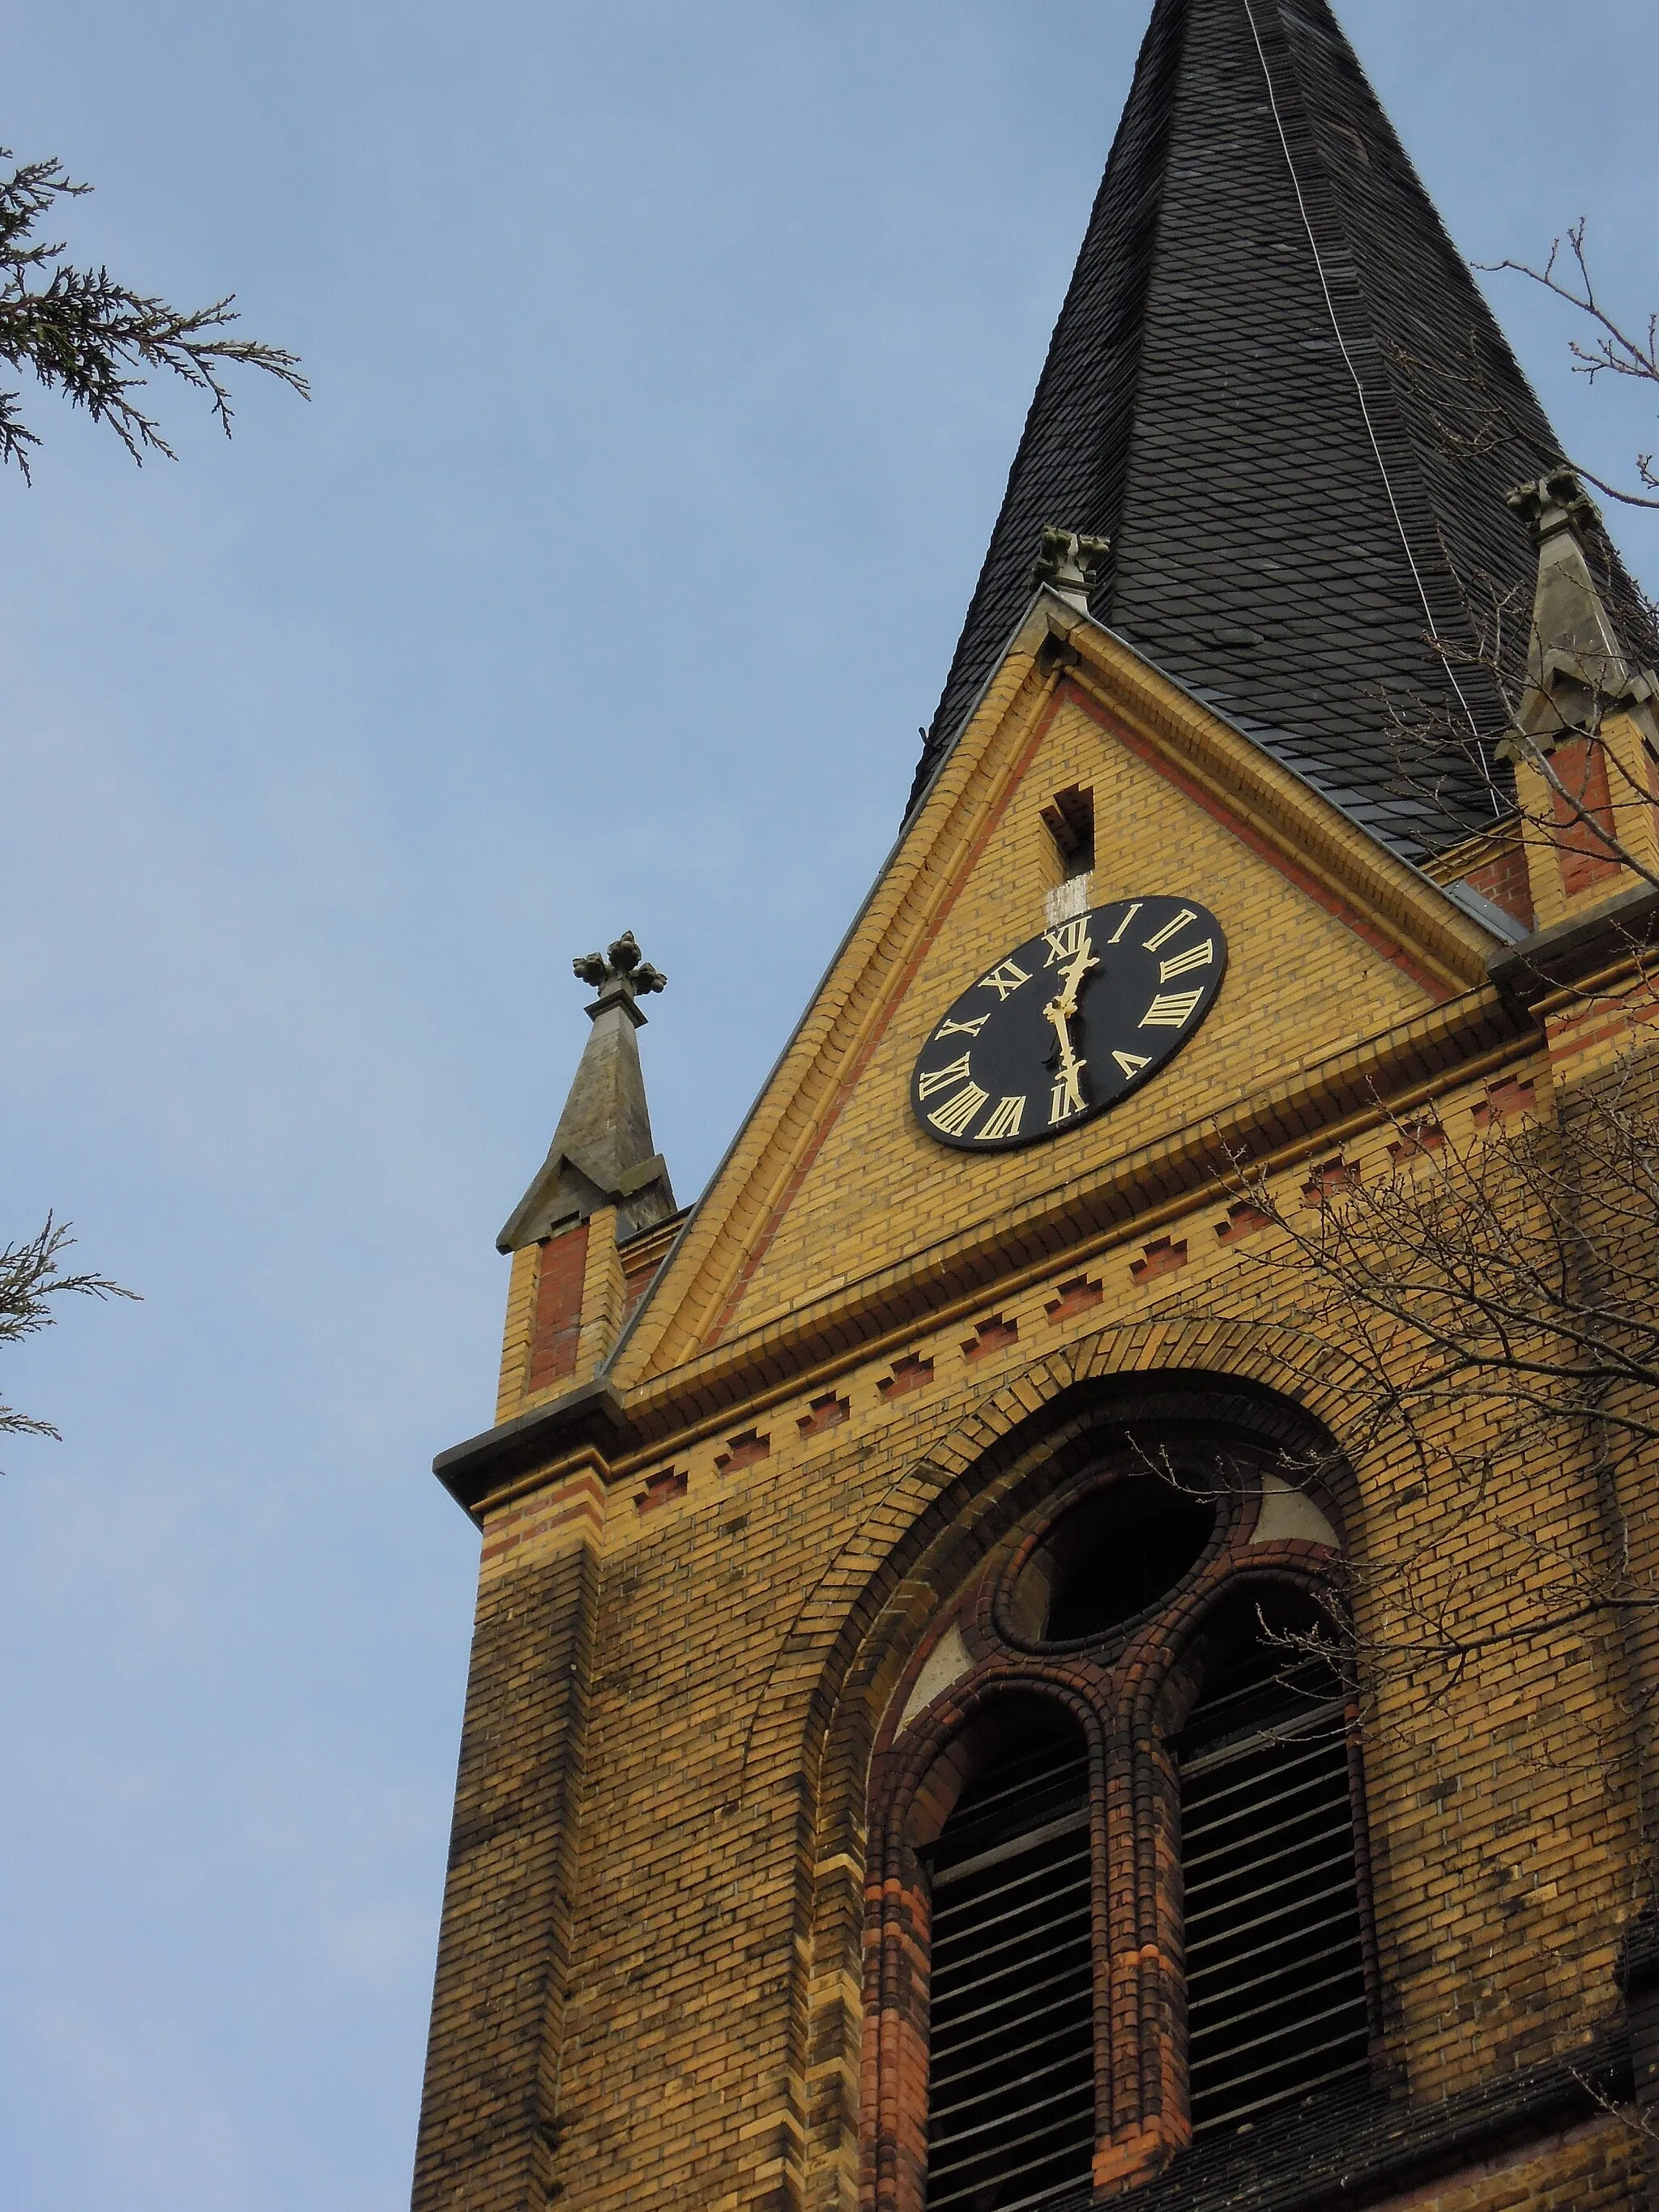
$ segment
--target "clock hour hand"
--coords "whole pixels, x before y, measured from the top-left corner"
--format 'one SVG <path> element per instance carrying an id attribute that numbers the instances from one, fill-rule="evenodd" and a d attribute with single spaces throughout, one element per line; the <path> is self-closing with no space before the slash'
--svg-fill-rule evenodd
<path id="1" fill-rule="evenodd" d="M 1054 1029 L 1057 1039 L 1060 1080 L 1064 1088 L 1063 1096 L 1067 1110 L 1081 1111 L 1085 1103 L 1082 1096 L 1081 1076 L 1087 1063 L 1078 1058 L 1071 1038 L 1068 1020 L 1064 1012 L 1062 1000 L 1055 999 L 1045 1010 L 1045 1015 Z"/>

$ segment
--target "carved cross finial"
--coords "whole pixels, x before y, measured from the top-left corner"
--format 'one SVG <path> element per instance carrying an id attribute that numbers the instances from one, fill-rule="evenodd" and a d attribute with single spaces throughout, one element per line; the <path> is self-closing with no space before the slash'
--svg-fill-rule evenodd
<path id="1" fill-rule="evenodd" d="M 610 945 L 605 955 L 596 952 L 577 957 L 572 962 L 573 972 L 578 979 L 596 988 L 605 998 L 617 994 L 629 1000 L 665 989 L 667 978 L 659 969 L 642 960 L 640 948 L 631 931 L 628 931 Z"/>
<path id="2" fill-rule="evenodd" d="M 1033 584 L 1047 586 L 1080 611 L 1087 613 L 1089 596 L 1102 571 L 1109 550 L 1109 540 L 1103 537 L 1083 535 L 1047 525 L 1041 533 L 1039 555 L 1033 573 Z"/>
<path id="3" fill-rule="evenodd" d="M 1540 545 L 1564 529 L 1571 529 L 1575 535 L 1600 525 L 1600 514 L 1574 471 L 1561 467 L 1534 481 L 1520 485 L 1506 495 L 1506 504 L 1528 527 L 1535 544 Z"/>

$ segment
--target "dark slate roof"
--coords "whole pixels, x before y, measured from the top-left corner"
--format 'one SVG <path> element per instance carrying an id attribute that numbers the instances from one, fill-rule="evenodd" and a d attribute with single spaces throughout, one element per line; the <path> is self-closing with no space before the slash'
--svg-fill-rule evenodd
<path id="1" fill-rule="evenodd" d="M 1048 523 L 1113 540 L 1091 611 L 1394 847 L 1420 854 L 1490 819 L 1492 804 L 1462 748 L 1448 739 L 1437 763 L 1444 805 L 1425 802 L 1402 773 L 1397 719 L 1455 715 L 1458 704 L 1425 636 L 1468 640 L 1498 593 L 1529 610 L 1536 558 L 1504 494 L 1559 461 L 1559 444 L 1324 0 L 1157 0 L 1127 102 L 916 781 L 918 793 L 999 660 L 1028 603 L 1040 530 Z M 1502 723 L 1496 689 L 1478 670 L 1460 678 L 1474 725 L 1491 736 Z M 1607 548 L 1613 599 L 1633 607 L 1636 596 Z"/>

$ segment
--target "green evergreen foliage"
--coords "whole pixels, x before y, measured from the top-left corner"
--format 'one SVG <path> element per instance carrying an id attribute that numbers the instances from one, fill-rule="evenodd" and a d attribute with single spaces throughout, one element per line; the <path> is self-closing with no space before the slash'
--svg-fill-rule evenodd
<path id="1" fill-rule="evenodd" d="M 0 358 L 112 427 L 136 462 L 151 452 L 175 458 L 155 419 L 134 396 L 144 389 L 148 371 L 166 370 L 205 394 L 227 436 L 231 433 L 232 408 L 222 372 L 234 364 L 259 368 L 308 398 L 295 355 L 258 340 L 227 334 L 237 318 L 230 294 L 202 308 L 185 312 L 116 282 L 106 268 L 80 269 L 65 261 L 66 244 L 38 234 L 59 200 L 83 196 L 92 187 L 71 179 L 56 157 L 17 164 L 0 182 Z M 21 419 L 19 392 L 0 392 L 0 461 L 13 462 L 29 477 L 29 449 L 40 441 Z M 0 147 L 0 163 L 15 160 L 9 149 Z"/>
<path id="2" fill-rule="evenodd" d="M 137 1294 L 94 1273 L 67 1273 L 61 1271 L 60 1260 L 74 1242 L 68 1224 L 59 1224 L 49 1213 L 43 1226 L 33 1237 L 0 1249 L 0 1346 L 8 1346 L 50 1326 L 55 1316 L 49 1300 L 65 1293 L 94 1297 L 133 1298 Z M 45 1435 L 56 1437 L 59 1432 L 50 1423 L 22 1413 L 0 1400 L 0 1433 Z"/>

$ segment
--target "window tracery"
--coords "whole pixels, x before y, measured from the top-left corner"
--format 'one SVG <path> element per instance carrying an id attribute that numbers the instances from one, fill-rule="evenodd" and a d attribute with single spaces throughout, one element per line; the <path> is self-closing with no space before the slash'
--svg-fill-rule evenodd
<path id="1" fill-rule="evenodd" d="M 1365 2076 L 1376 2012 L 1352 1692 L 1335 1627 L 1340 1559 L 1334 1508 L 1288 1480 L 1274 1454 L 1249 1441 L 1218 1445 L 1213 1433 L 1080 1455 L 1074 1449 L 1043 1504 L 1009 1533 L 930 1635 L 896 1698 L 872 1768 L 866 1939 L 866 2206 L 872 2212 L 1031 2212 L 1150 2180 L 1178 2152 Z"/>

